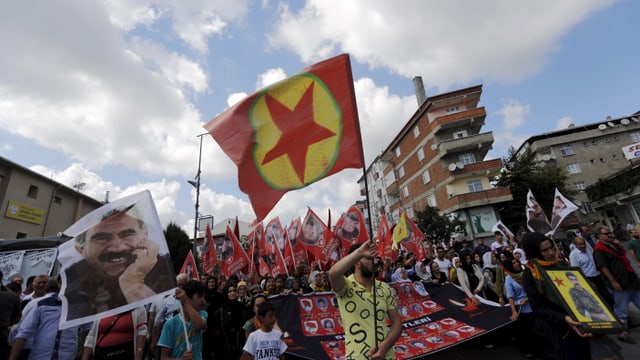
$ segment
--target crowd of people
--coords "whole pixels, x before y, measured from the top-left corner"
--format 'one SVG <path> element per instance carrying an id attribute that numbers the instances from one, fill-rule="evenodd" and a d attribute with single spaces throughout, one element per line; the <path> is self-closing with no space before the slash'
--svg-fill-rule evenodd
<path id="1" fill-rule="evenodd" d="M 371 343 L 355 342 L 346 334 L 345 342 L 348 354 L 368 353 L 364 358 L 394 358 L 392 348 L 401 327 L 394 297 L 386 284 L 392 282 L 418 281 L 430 286 L 458 285 L 475 305 L 485 299 L 510 308 L 511 330 L 520 351 L 527 357 L 562 359 L 616 358 L 618 354 L 614 341 L 606 336 L 588 333 L 568 312 L 542 273 L 548 268 L 578 267 L 595 290 L 591 300 L 575 275 L 567 272 L 578 311 L 594 321 L 613 321 L 603 308 L 610 308 L 624 326 L 616 338 L 623 342 L 634 342 L 629 336 L 629 302 L 640 307 L 640 282 L 629 261 L 640 265 L 640 233 L 631 229 L 630 257 L 606 226 L 593 229 L 583 225 L 570 243 L 556 242 L 541 233 L 521 233 L 518 238 L 506 237 L 498 230 L 488 246 L 482 240 L 428 244 L 425 258 L 419 260 L 413 253 L 401 253 L 396 260 L 381 259 L 373 242 L 353 245 L 349 254 L 329 268 L 301 262 L 287 275 L 270 276 L 206 275 L 199 280 L 189 280 L 186 274 L 176 276 L 178 287 L 175 293 L 156 302 L 123 313 L 107 316 L 95 322 L 58 331 L 61 304 L 57 294 L 60 288 L 59 280 L 45 275 L 30 277 L 26 283 L 18 276 L 0 292 L 0 341 L 0 359 L 52 359 L 55 353 L 58 359 L 261 359 L 284 359 L 286 330 L 280 328 L 275 316 L 276 310 L 269 301 L 270 296 L 335 291 L 344 323 L 357 323 L 375 340 Z M 345 313 L 346 304 L 361 306 L 354 297 L 354 288 L 372 296 L 384 312 L 375 317 L 363 320 L 356 311 Z M 371 331 L 384 327 L 380 339 Z M 386 317 L 392 320 L 392 327 L 386 328 Z"/>

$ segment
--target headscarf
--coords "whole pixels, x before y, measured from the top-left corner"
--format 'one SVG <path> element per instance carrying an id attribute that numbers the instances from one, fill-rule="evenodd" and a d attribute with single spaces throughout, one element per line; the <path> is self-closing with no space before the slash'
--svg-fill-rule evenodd
<path id="1" fill-rule="evenodd" d="M 483 255 L 483 270 L 488 268 L 489 269 L 496 271 L 494 270 L 497 268 L 497 264 L 492 264 L 491 259 L 492 251 L 489 251 L 484 254 Z"/>
<path id="2" fill-rule="evenodd" d="M 415 273 L 421 281 L 431 281 L 431 275 L 428 266 L 425 264 L 426 267 L 424 273 L 421 269 L 423 262 L 419 262 L 415 265 L 414 270 L 415 268 Z"/>
<path id="3" fill-rule="evenodd" d="M 545 279 L 542 272 L 542 268 L 547 267 L 552 267 L 557 266 L 557 260 L 544 261 L 540 248 L 541 243 L 546 240 L 553 242 L 549 237 L 541 233 L 534 232 L 530 232 L 523 237 L 522 246 L 529 260 L 527 266 L 530 270 L 534 279 L 537 291 L 555 304 L 562 306 L 562 303 L 560 302 L 551 286 Z"/>
<path id="4" fill-rule="evenodd" d="M 402 272 L 403 270 L 407 271 L 402 267 L 398 267 L 395 271 L 391 276 L 392 282 L 410 282 L 409 278 L 405 279 L 402 276 Z"/>
<path id="5" fill-rule="evenodd" d="M 528 261 L 527 257 L 523 249 L 519 248 L 513 250 L 514 255 L 517 253 L 521 255 L 521 257 L 519 260 L 522 265 L 527 265 Z"/>

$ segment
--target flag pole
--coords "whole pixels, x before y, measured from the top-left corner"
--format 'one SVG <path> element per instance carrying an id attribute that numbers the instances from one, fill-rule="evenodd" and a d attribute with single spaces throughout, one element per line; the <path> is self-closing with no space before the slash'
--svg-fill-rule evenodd
<path id="1" fill-rule="evenodd" d="M 355 128 L 360 144 L 360 158 L 362 165 L 365 190 L 365 198 L 368 216 L 367 219 L 369 226 L 369 230 L 368 230 L 370 241 L 374 241 L 373 235 L 372 216 L 369 198 L 369 190 L 366 169 L 367 169 L 365 161 L 364 151 L 357 105 L 355 95 L 355 91 L 353 83 L 353 77 L 349 54 L 347 54 L 347 73 L 349 78 L 348 81 L 351 91 L 354 95 L 351 100 L 352 102 L 352 107 L 356 119 L 355 124 Z M 373 261 L 374 268 L 373 283 L 372 287 L 373 297 L 374 332 L 375 348 L 378 349 L 377 328 L 378 323 L 377 318 L 377 301 L 376 286 L 377 268 L 375 265 L 375 258 Z"/>

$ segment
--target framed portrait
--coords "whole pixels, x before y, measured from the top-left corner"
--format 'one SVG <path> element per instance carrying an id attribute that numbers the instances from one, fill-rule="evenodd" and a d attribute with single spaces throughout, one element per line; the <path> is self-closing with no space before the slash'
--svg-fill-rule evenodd
<path id="1" fill-rule="evenodd" d="M 575 320 L 581 323 L 580 330 L 584 332 L 595 333 L 619 333 L 623 328 L 622 324 L 615 316 L 613 312 L 594 289 L 578 267 L 572 267 L 570 268 L 551 268 L 543 269 L 543 274 L 546 280 L 550 283 L 557 296 L 562 302 L 569 315 Z"/>

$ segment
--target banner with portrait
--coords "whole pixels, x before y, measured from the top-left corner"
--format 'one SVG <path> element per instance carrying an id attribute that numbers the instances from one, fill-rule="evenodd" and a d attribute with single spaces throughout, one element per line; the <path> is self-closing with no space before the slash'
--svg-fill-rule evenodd
<path id="1" fill-rule="evenodd" d="M 60 263 L 62 284 L 59 294 L 63 304 L 60 329 L 66 328 L 97 320 L 103 317 L 117 314 L 148 304 L 174 292 L 176 286 L 175 273 L 159 218 L 149 190 L 147 190 L 142 192 L 108 203 L 86 215 L 66 230 L 64 234 L 73 238 L 59 246 L 58 259 Z"/>
<path id="2" fill-rule="evenodd" d="M 29 277 L 43 274 L 50 275 L 54 268 L 57 256 L 57 248 L 49 248 L 45 249 L 38 249 L 14 251 L 0 253 L 0 269 L 3 273 L 3 286 L 12 281 L 16 276 L 20 276 L 24 279 L 28 279 Z"/>
<path id="3" fill-rule="evenodd" d="M 221 272 L 228 278 L 233 274 L 235 274 L 242 270 L 250 264 L 249 258 L 240 243 L 233 230 L 227 225 L 221 252 L 221 258 L 220 262 Z M 273 249 L 274 253 L 279 253 L 279 250 Z"/>
<path id="4" fill-rule="evenodd" d="M 315 260 L 325 264 L 333 261 L 337 261 L 340 257 L 340 253 L 341 245 L 339 241 L 317 215 L 313 210 L 309 209 L 302 223 L 302 232 L 299 239 L 305 246 L 308 252 L 314 256 Z"/>
<path id="5" fill-rule="evenodd" d="M 397 359 L 418 359 L 435 352 L 450 348 L 510 323 L 511 312 L 508 306 L 502 307 L 482 303 L 478 306 L 473 305 L 466 297 L 463 291 L 452 285 L 438 286 L 425 285 L 419 282 L 391 283 L 390 285 L 397 296 L 398 307 L 403 323 L 403 330 L 401 336 L 394 346 Z M 345 351 L 343 326 L 335 294 L 331 292 L 299 296 L 293 295 L 269 298 L 277 307 L 278 324 L 283 331 L 288 348 L 286 355 L 288 359 L 309 359 L 309 354 L 313 354 L 313 359 L 343 359 Z"/>
<path id="6" fill-rule="evenodd" d="M 589 333 L 619 333 L 623 328 L 622 324 L 615 316 L 607 304 L 593 288 L 588 280 L 576 266 L 571 268 L 547 268 L 543 269 L 543 274 L 547 283 L 551 284 L 556 296 L 561 299 L 563 305 L 571 317 L 582 324 L 579 327 L 581 331 Z"/>
<path id="7" fill-rule="evenodd" d="M 0 253 L 0 269 L 3 275 L 3 285 L 8 284 L 15 276 L 19 275 L 22 265 L 25 251 L 15 251 L 13 252 L 8 252 Z"/>
<path id="8" fill-rule="evenodd" d="M 527 195 L 527 199 L 525 211 L 526 212 L 527 224 L 528 229 L 532 232 L 538 232 L 543 234 L 547 234 L 552 232 L 552 228 L 547 216 L 538 202 L 535 197 L 531 190 L 529 188 Z"/>
<path id="9" fill-rule="evenodd" d="M 567 216 L 579 208 L 579 207 L 572 202 L 568 199 L 556 188 L 555 190 L 551 221 L 550 224 L 552 228 L 552 233 L 554 233 L 558 227 Z"/>
<path id="10" fill-rule="evenodd" d="M 186 274 L 189 280 L 199 280 L 199 276 L 196 263 L 195 258 L 192 251 L 190 250 L 186 257 L 180 270 L 178 274 Z"/>

